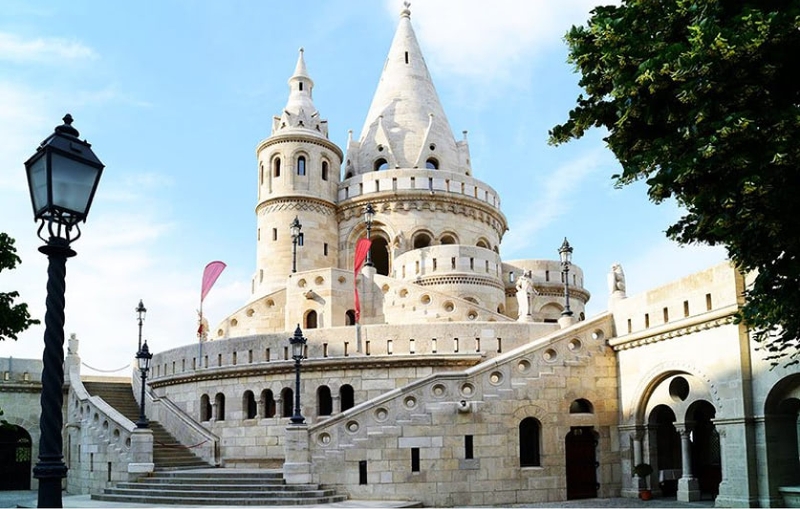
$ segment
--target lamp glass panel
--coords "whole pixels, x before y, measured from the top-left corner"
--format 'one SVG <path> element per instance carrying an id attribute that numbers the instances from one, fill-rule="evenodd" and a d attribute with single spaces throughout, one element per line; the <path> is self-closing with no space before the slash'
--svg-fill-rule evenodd
<path id="1" fill-rule="evenodd" d="M 46 154 L 45 154 L 28 167 L 28 182 L 33 202 L 34 215 L 38 215 L 48 204 L 47 191 Z"/>
<path id="2" fill-rule="evenodd" d="M 85 216 L 88 212 L 88 208 L 100 169 L 71 158 L 65 157 L 54 152 L 52 156 L 52 188 L 53 204 L 57 206 L 74 212 L 79 215 Z"/>
<path id="3" fill-rule="evenodd" d="M 297 342 L 292 342 L 291 346 L 292 348 L 292 356 L 295 357 L 302 357 L 303 353 L 303 345 L 301 341 L 295 341 Z"/>

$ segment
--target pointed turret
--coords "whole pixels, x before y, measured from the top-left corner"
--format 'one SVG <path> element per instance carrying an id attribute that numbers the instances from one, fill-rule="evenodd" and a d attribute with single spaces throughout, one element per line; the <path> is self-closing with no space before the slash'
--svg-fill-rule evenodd
<path id="1" fill-rule="evenodd" d="M 312 93 L 314 84 L 313 80 L 309 77 L 304 59 L 304 48 L 299 48 L 299 54 L 294 73 L 288 80 L 290 91 L 288 102 L 281 115 L 273 118 L 272 135 L 278 134 L 287 129 L 298 129 L 310 131 L 326 138 L 328 137 L 328 128 L 326 120 L 321 120 L 313 102 Z"/>
<path id="2" fill-rule="evenodd" d="M 411 23 L 409 6 L 407 2 L 400 15 L 400 20 L 383 70 L 359 139 L 348 146 L 348 159 L 354 167 L 354 174 L 360 174 L 379 169 L 402 168 L 428 168 L 470 174 L 467 159 L 459 156 L 460 152 L 466 150 L 465 142 L 457 144 L 437 94 Z"/>
<path id="3" fill-rule="evenodd" d="M 342 150 L 329 139 L 327 121 L 321 119 L 312 99 L 313 82 L 308 73 L 301 47 L 293 75 L 288 80 L 290 92 L 287 103 L 280 115 L 274 117 L 271 135 L 259 144 L 256 151 L 258 159 L 257 246 L 257 270 L 252 282 L 252 298 L 257 299 L 284 286 L 293 267 L 300 271 L 328 266 L 338 255 L 338 230 L 335 217 L 335 209 L 342 158 Z M 309 231 L 314 231 L 297 246 L 296 261 L 293 251 L 293 242 L 289 227 L 296 218 Z"/>

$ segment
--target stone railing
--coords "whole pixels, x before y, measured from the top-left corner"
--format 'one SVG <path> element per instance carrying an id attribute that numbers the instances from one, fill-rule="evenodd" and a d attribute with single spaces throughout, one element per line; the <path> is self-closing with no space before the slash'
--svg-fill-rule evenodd
<path id="1" fill-rule="evenodd" d="M 500 211 L 500 200 L 496 191 L 490 186 L 474 178 L 465 175 L 438 170 L 410 169 L 395 169 L 374 172 L 357 175 L 342 182 L 339 187 L 338 196 L 339 201 L 355 198 L 359 196 L 388 191 L 410 191 L 414 190 L 448 194 L 476 199 Z"/>
<path id="2" fill-rule="evenodd" d="M 68 438 L 64 456 L 69 469 L 67 479 L 67 491 L 71 493 L 97 493 L 112 484 L 129 480 L 141 474 L 153 471 L 152 448 L 153 444 L 152 431 L 145 429 L 137 429 L 135 424 L 99 397 L 88 395 L 80 376 L 80 358 L 78 354 L 78 340 L 73 336 L 69 341 L 69 352 L 65 363 L 66 379 L 68 383 L 66 429 Z"/>

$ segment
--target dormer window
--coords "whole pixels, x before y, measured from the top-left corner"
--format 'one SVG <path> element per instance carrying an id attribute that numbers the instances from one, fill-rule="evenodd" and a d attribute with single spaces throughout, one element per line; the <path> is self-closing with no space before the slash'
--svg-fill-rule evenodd
<path id="1" fill-rule="evenodd" d="M 376 160 L 374 164 L 374 171 L 379 171 L 386 170 L 390 167 L 386 159 L 381 158 L 377 160 Z"/>
<path id="2" fill-rule="evenodd" d="M 297 160 L 297 174 L 301 176 L 305 176 L 306 174 L 306 160 L 304 156 L 299 156 Z"/>
<path id="3" fill-rule="evenodd" d="M 439 168 L 439 164 L 437 159 L 433 158 L 429 158 L 426 162 L 425 165 L 426 169 L 434 169 L 434 170 Z"/>

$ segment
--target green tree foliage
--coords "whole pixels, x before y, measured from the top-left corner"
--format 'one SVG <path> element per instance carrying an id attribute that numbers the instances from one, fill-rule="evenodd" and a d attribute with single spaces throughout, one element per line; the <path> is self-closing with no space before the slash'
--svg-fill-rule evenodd
<path id="1" fill-rule="evenodd" d="M 15 291 L 11 292 L 0 292 L 0 340 L 5 340 L 8 338 L 15 340 L 17 339 L 17 334 L 25 330 L 31 325 L 40 323 L 39 320 L 31 319 L 26 303 L 14 304 L 14 300 L 19 297 L 19 293 Z M 20 258 L 16 254 L 16 249 L 14 245 L 15 240 L 6 234 L 0 231 L 0 271 L 15 268 L 17 264 L 21 262 Z"/>
<path id="2" fill-rule="evenodd" d="M 743 271 L 756 275 L 753 284 L 745 290 L 746 302 L 737 318 L 749 327 L 754 338 L 767 348 L 773 362 L 797 363 L 800 332 L 800 85 L 796 72 L 800 58 L 800 1 L 790 0 L 624 0 L 620 6 L 596 7 L 586 25 L 572 28 L 565 36 L 584 91 L 566 122 L 550 130 L 550 143 L 560 144 L 583 136 L 593 126 L 607 129 L 606 142 L 621 164 L 622 172 L 614 177 L 617 188 L 644 178 L 650 199 L 656 203 L 674 197 L 686 212 L 666 233 L 677 242 L 725 245 L 731 260 Z"/>

